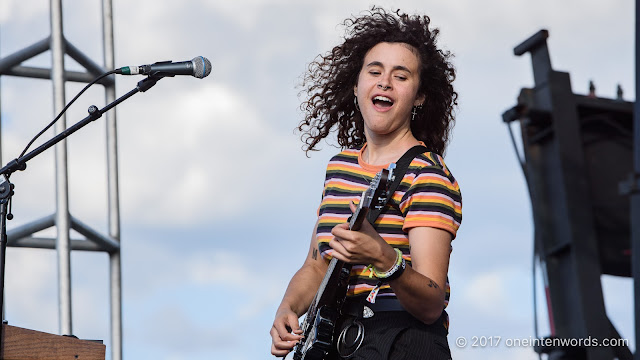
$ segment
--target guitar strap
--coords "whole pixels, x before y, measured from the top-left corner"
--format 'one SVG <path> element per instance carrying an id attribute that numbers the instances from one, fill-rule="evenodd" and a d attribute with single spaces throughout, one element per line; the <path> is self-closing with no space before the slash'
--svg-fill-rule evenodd
<path id="1" fill-rule="evenodd" d="M 398 186 L 402 180 L 410 164 L 416 156 L 429 150 L 423 145 L 416 145 L 407 151 L 396 163 L 396 167 L 394 171 L 394 179 L 387 191 L 385 203 L 381 206 L 374 209 L 367 214 L 367 218 L 370 223 L 373 224 L 382 211 L 391 200 Z"/>

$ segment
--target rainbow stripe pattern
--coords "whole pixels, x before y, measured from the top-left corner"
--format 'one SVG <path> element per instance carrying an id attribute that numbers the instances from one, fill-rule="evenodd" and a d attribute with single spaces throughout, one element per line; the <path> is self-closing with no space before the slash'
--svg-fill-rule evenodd
<path id="1" fill-rule="evenodd" d="M 374 225 L 383 239 L 395 248 L 400 249 L 407 264 L 411 265 L 411 256 L 409 250 L 408 230 L 413 227 L 426 226 L 447 230 L 455 238 L 462 219 L 462 203 L 460 190 L 457 182 L 446 166 L 441 156 L 430 151 L 419 155 L 413 160 L 389 203 L 376 220 Z M 349 206 L 350 201 L 358 203 L 361 194 L 368 186 L 375 174 L 389 165 L 373 166 L 365 163 L 362 158 L 362 149 L 347 149 L 336 155 L 329 161 L 326 172 L 322 201 L 318 210 L 319 220 L 316 236 L 320 251 L 327 262 L 332 258 L 332 250 L 328 244 L 332 238 L 331 229 L 336 225 L 347 221 L 351 213 Z M 366 264 L 353 264 L 348 292 L 348 296 L 366 295 L 377 285 L 377 279 L 370 276 L 370 271 L 366 269 Z M 383 284 L 377 296 L 386 297 L 396 296 L 388 284 Z M 447 279 L 445 307 L 449 299 L 450 287 Z"/>

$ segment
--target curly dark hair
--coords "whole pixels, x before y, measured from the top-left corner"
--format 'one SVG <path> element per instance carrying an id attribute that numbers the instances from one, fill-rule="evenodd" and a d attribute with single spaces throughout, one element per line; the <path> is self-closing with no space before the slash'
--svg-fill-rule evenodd
<path id="1" fill-rule="evenodd" d="M 306 115 L 297 128 L 301 133 L 305 152 L 314 151 L 317 144 L 331 133 L 336 124 L 338 143 L 343 149 L 362 145 L 365 141 L 363 118 L 355 105 L 353 88 L 357 84 L 359 73 L 363 65 L 365 56 L 372 47 L 382 42 L 410 44 L 416 51 L 420 61 L 420 83 L 418 93 L 425 95 L 425 101 L 422 108 L 411 123 L 411 131 L 418 140 L 423 141 L 429 150 L 443 155 L 447 144 L 454 119 L 454 108 L 457 104 L 458 95 L 454 90 L 452 84 L 455 78 L 455 70 L 450 61 L 452 53 L 436 48 L 436 42 L 439 31 L 436 27 L 429 30 L 430 20 L 429 16 L 407 15 L 397 10 L 393 13 L 374 6 L 362 16 L 345 19 L 343 24 L 346 28 L 345 41 L 324 55 L 318 55 L 309 66 L 302 83 L 303 91 L 308 97 L 299 107 Z"/>

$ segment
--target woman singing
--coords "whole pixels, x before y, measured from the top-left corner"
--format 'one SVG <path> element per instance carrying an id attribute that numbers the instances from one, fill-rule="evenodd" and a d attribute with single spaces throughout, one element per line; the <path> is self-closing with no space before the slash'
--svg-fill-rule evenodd
<path id="1" fill-rule="evenodd" d="M 443 159 L 454 117 L 457 95 L 452 86 L 455 75 L 449 54 L 435 46 L 439 30 L 430 27 L 430 17 L 391 12 L 375 7 L 364 15 L 344 20 L 347 30 L 344 42 L 311 63 L 303 84 L 309 99 L 301 105 L 306 114 L 299 127 L 308 152 L 331 133 L 335 133 L 343 151 L 333 157 L 328 164 L 323 195 L 308 254 L 301 268 L 292 278 L 277 312 L 270 332 L 272 339 L 271 354 L 285 357 L 302 337 L 298 318 L 306 312 L 327 270 L 327 265 L 332 256 L 352 265 L 344 313 L 349 318 L 341 324 L 348 345 L 335 353 L 334 358 L 377 360 L 388 359 L 451 359 L 448 343 L 448 316 L 445 310 L 449 296 L 448 269 L 451 246 L 461 222 L 461 196 L 459 186 Z M 394 163 L 417 144 L 427 149 L 413 158 L 394 193 L 373 224 L 365 221 L 359 231 L 349 231 L 348 218 L 355 209 L 360 196 L 376 173 Z M 355 342 L 355 323 L 364 336 Z"/>

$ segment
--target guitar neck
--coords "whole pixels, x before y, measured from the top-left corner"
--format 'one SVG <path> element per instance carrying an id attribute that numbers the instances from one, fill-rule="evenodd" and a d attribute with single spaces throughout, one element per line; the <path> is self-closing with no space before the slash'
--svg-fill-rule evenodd
<path id="1" fill-rule="evenodd" d="M 335 258 L 332 258 L 318 291 L 311 304 L 310 310 L 315 310 L 322 299 L 328 282 L 337 275 L 335 273 L 346 266 L 350 268 L 351 265 L 339 260 Z M 353 231 L 359 231 L 364 221 L 366 221 L 370 208 L 368 205 L 371 203 L 371 199 L 366 199 L 367 205 L 363 206 L 366 194 L 363 194 L 358 207 L 356 208 L 349 221 L 349 229 Z"/>
<path id="2" fill-rule="evenodd" d="M 353 231 L 358 231 L 361 227 L 364 220 L 365 222 L 368 212 L 369 212 L 369 208 L 367 207 L 365 208 L 360 208 L 356 209 L 355 213 L 351 217 L 349 229 Z"/>
<path id="3" fill-rule="evenodd" d="M 295 346 L 294 360 L 309 359 L 323 359 L 322 352 L 326 355 L 329 350 L 328 346 L 333 342 L 332 337 L 336 324 L 337 318 L 341 314 L 341 309 L 347 296 L 349 279 L 352 265 L 333 257 L 329 264 L 324 277 L 309 307 L 303 328 L 303 340 Z M 355 231 L 360 230 L 364 221 L 368 221 L 367 216 L 371 208 L 379 209 L 384 205 L 387 182 L 395 165 L 391 164 L 388 170 L 381 170 L 372 180 L 369 188 L 362 193 L 358 206 L 348 221 L 350 230 Z M 307 358 L 304 354 L 314 354 Z M 324 313 L 319 316 L 319 312 Z"/>
<path id="4" fill-rule="evenodd" d="M 336 274 L 337 269 L 341 269 L 346 266 L 351 266 L 334 257 L 330 262 L 324 277 L 319 287 L 319 290 L 313 300 L 311 305 L 311 309 L 315 310 L 323 297 L 324 292 L 328 283 Z M 350 222 L 350 230 L 354 231 L 358 231 L 365 220 L 369 211 L 369 207 L 358 207 L 352 216 Z"/>

